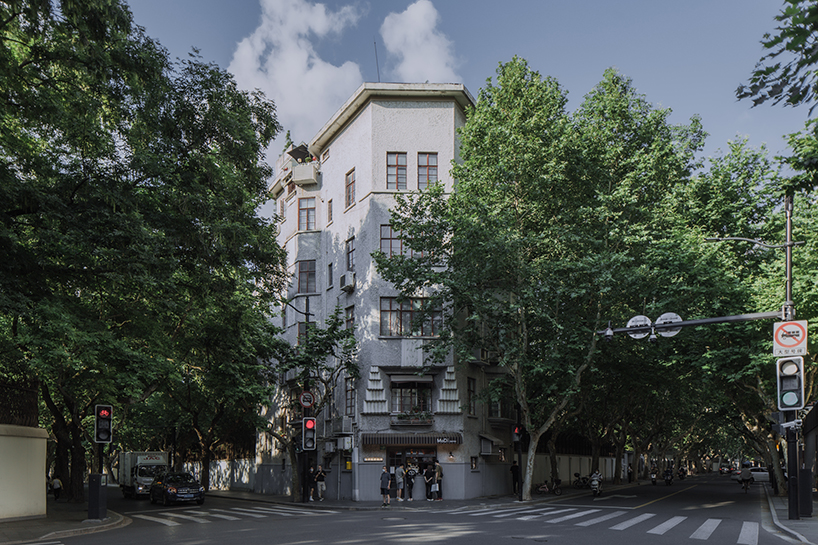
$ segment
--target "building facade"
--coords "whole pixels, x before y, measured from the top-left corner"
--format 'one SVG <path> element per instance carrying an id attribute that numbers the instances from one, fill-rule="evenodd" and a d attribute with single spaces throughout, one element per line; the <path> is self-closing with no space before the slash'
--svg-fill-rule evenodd
<path id="1" fill-rule="evenodd" d="M 277 162 L 271 193 L 281 220 L 278 241 L 286 248 L 293 279 L 281 320 L 286 338 L 295 344 L 310 320 L 320 323 L 339 307 L 357 338 L 360 378 L 338 381 L 332 408 L 319 415 L 319 445 L 310 461 L 328 468 L 327 493 L 330 497 L 363 501 L 380 499 L 378 479 L 384 465 L 393 470 L 401 463 L 421 469 L 439 459 L 444 471 L 443 498 L 469 498 L 510 492 L 511 438 L 512 415 L 505 403 L 487 404 L 477 401 L 478 393 L 500 370 L 482 362 L 448 362 L 439 366 L 425 366 L 421 347 L 438 325 L 434 319 L 413 335 L 409 330 L 413 311 L 422 301 L 398 302 L 396 289 L 377 274 L 372 252 L 404 252 L 400 238 L 388 225 L 396 194 L 421 190 L 432 183 L 442 183 L 448 192 L 455 186 L 449 172 L 452 161 L 459 161 L 457 129 L 466 123 L 466 111 L 475 101 L 463 85 L 364 83 L 308 144 L 290 148 Z M 269 469 L 256 478 L 256 490 L 281 493 L 288 483 L 288 465 L 268 439 L 261 438 L 258 464 Z M 426 495 L 421 479 L 413 489 L 416 500 Z"/>

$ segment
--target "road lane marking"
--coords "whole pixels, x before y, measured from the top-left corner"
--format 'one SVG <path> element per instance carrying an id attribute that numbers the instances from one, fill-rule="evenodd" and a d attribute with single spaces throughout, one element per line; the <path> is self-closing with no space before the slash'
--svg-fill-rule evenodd
<path id="1" fill-rule="evenodd" d="M 505 517 L 524 512 L 532 512 L 538 510 L 529 506 L 525 507 L 510 509 L 488 509 L 489 513 L 499 513 L 491 516 L 500 518 Z M 468 515 L 471 516 L 484 516 L 487 514 L 484 512 L 479 512 Z M 549 509 L 554 509 L 552 508 L 546 508 Z"/>
<path id="2" fill-rule="evenodd" d="M 679 524 L 688 518 L 684 516 L 676 516 L 648 531 L 646 532 L 650 534 L 663 535 L 668 531 Z"/>
<path id="3" fill-rule="evenodd" d="M 690 537 L 690 539 L 707 540 L 713 532 L 719 525 L 722 519 L 707 519 Z"/>
<path id="4" fill-rule="evenodd" d="M 523 517 L 519 517 L 515 520 L 530 520 L 538 518 L 544 514 L 551 515 L 570 512 L 575 510 L 574 508 L 562 509 L 554 511 L 550 509 L 547 509 L 542 512 Z"/>
<path id="5" fill-rule="evenodd" d="M 649 519 L 655 516 L 655 514 L 649 513 L 645 513 L 616 525 L 611 527 L 610 529 L 615 530 L 624 530 L 632 526 Z"/>
<path id="6" fill-rule="evenodd" d="M 756 522 L 744 522 L 740 534 L 737 544 L 742 545 L 757 545 L 759 533 L 759 524 Z"/>
<path id="7" fill-rule="evenodd" d="M 638 509 L 659 501 L 666 499 L 675 495 L 694 488 L 699 485 L 693 485 L 689 487 L 678 491 L 663 497 L 659 498 L 638 506 L 633 509 Z"/>
<path id="8" fill-rule="evenodd" d="M 225 520 L 241 520 L 240 518 L 228 515 L 219 514 L 215 513 L 212 513 L 208 511 L 198 511 L 197 513 L 201 514 L 201 516 L 206 516 L 213 517 Z"/>
<path id="9" fill-rule="evenodd" d="M 567 515 L 546 521 L 548 523 L 558 523 L 577 518 L 594 513 L 599 512 L 601 509 L 592 509 L 584 511 Z"/>
<path id="10" fill-rule="evenodd" d="M 193 521 L 197 523 L 210 523 L 210 521 L 201 517 L 192 516 L 174 512 L 167 512 L 162 515 L 178 518 L 185 520 Z"/>
<path id="11" fill-rule="evenodd" d="M 221 512 L 233 513 L 238 512 L 238 514 L 255 518 L 267 518 L 267 515 L 257 514 L 252 511 L 240 508 L 232 508 L 231 510 L 223 509 L 213 509 Z"/>
<path id="12" fill-rule="evenodd" d="M 164 525 L 169 526 L 176 526 L 180 525 L 180 523 L 170 520 L 157 517 L 147 516 L 149 515 L 134 514 L 136 515 L 131 515 L 136 518 L 140 518 L 148 521 L 157 522 Z"/>
<path id="13" fill-rule="evenodd" d="M 620 516 L 628 512 L 626 511 L 616 511 L 600 516 L 590 520 L 577 523 L 576 525 L 585 527 L 612 519 Z"/>

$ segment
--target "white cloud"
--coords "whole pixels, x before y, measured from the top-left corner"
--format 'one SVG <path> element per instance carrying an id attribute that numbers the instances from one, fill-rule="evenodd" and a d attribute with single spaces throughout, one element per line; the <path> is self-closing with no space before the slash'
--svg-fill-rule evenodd
<path id="1" fill-rule="evenodd" d="M 432 83 L 455 83 L 463 81 L 454 69 L 456 64 L 453 43 L 436 28 L 440 16 L 430 0 L 417 0 L 401 13 L 392 13 L 386 17 L 380 30 L 386 49 L 390 55 L 398 58 L 397 63 L 392 73 L 399 82 L 414 83 L 428 81 Z"/>
<path id="2" fill-rule="evenodd" d="M 239 86 L 246 89 L 260 89 L 275 102 L 279 121 L 285 129 L 271 148 L 276 155 L 283 147 L 283 135 L 289 130 L 294 141 L 309 141 L 338 108 L 363 81 L 359 65 L 348 61 L 337 67 L 319 58 L 312 41 L 340 34 L 358 21 L 360 14 L 353 6 L 346 6 L 336 11 L 329 11 L 325 5 L 303 0 L 261 0 L 262 16 L 260 25 L 250 36 L 239 42 L 228 70 L 234 74 Z M 268 155 L 268 164 L 276 158 Z"/>

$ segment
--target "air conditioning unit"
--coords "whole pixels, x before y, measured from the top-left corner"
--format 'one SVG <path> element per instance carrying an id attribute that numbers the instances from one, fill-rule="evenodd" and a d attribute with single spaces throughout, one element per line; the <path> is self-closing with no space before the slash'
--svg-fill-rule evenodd
<path id="1" fill-rule="evenodd" d="M 340 286 L 341 290 L 351 293 L 355 288 L 355 283 L 356 279 L 355 276 L 355 272 L 348 272 L 340 277 Z"/>
<path id="2" fill-rule="evenodd" d="M 335 452 L 336 448 L 336 443 L 334 442 L 325 442 L 325 452 L 327 453 L 331 453 Z"/>
<path id="3" fill-rule="evenodd" d="M 343 437 L 337 439 L 337 448 L 340 450 L 352 450 L 352 437 Z"/>

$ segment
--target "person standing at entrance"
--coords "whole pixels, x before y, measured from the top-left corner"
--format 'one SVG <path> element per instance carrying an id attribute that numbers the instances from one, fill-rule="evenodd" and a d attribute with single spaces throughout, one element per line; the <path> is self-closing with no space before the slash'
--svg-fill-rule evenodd
<path id="1" fill-rule="evenodd" d="M 414 480 L 417 473 L 414 467 L 410 465 L 409 469 L 405 472 L 405 494 L 407 501 L 413 501 L 413 490 Z"/>
<path id="2" fill-rule="evenodd" d="M 326 485 L 325 480 L 326 474 L 321 465 L 319 465 L 315 474 L 316 489 L 320 501 L 324 501 L 324 496 L 326 489 Z"/>
<path id="3" fill-rule="evenodd" d="M 398 502 L 404 502 L 403 497 L 404 481 L 405 475 L 404 464 L 401 462 L 395 472 L 396 490 L 396 498 Z"/>
<path id="4" fill-rule="evenodd" d="M 383 466 L 382 473 L 380 477 L 380 487 L 381 493 L 383 497 L 383 502 L 382 507 L 387 507 L 390 505 L 390 501 L 389 490 L 391 486 L 391 475 L 388 471 L 386 466 Z"/>
<path id="5" fill-rule="evenodd" d="M 520 483 L 520 468 L 515 460 L 512 464 L 510 471 L 512 475 L 513 494 L 516 495 L 518 494 Z"/>
<path id="6" fill-rule="evenodd" d="M 426 487 L 426 497 L 427 501 L 434 501 L 432 490 L 432 486 L 434 482 L 435 472 L 432 465 L 430 464 L 426 466 L 423 474 Z"/>
<path id="7" fill-rule="evenodd" d="M 442 494 L 442 487 L 443 469 L 438 460 L 435 460 L 435 479 L 434 481 L 437 486 L 437 494 L 436 501 L 443 501 Z"/>

